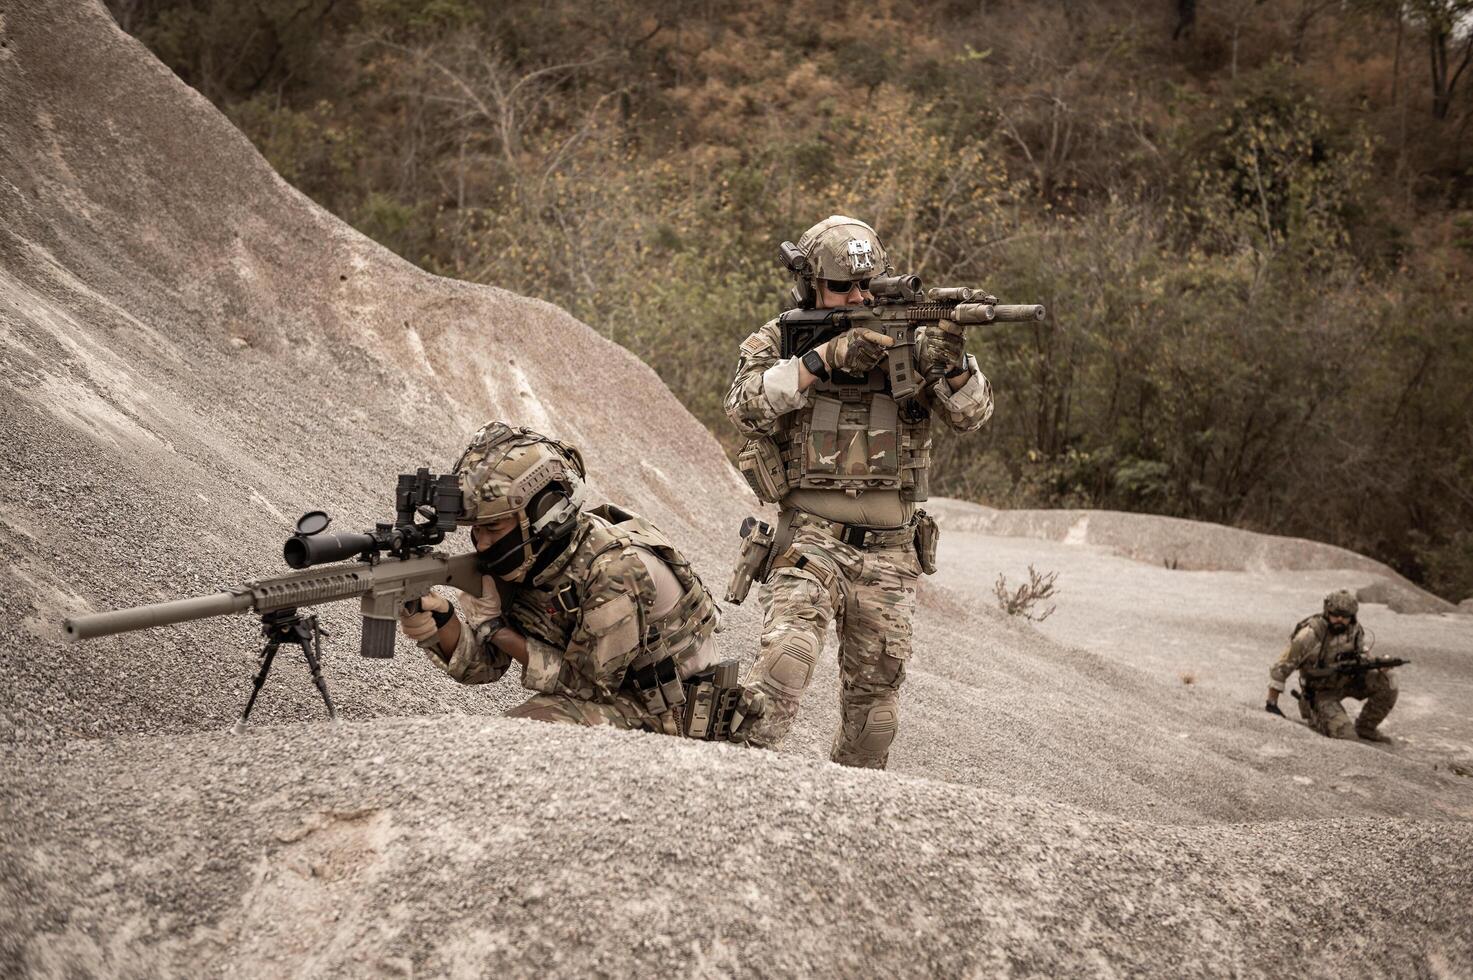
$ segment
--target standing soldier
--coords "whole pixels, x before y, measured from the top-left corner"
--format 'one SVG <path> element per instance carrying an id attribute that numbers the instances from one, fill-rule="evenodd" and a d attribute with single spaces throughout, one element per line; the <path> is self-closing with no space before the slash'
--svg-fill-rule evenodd
<path id="1" fill-rule="evenodd" d="M 761 602 L 764 618 L 760 657 L 747 684 L 765 696 L 765 711 L 746 725 L 739 737 L 757 746 L 778 747 L 790 728 L 821 653 L 830 621 L 837 623 L 842 716 L 830 757 L 839 764 L 884 769 L 898 726 L 898 693 L 908 661 L 919 571 L 934 572 L 936 523 L 914 505 L 927 499 L 933 413 L 959 431 L 982 427 L 993 411 L 990 386 L 958 334 L 939 330 L 917 341 L 922 370 L 940 376 L 904 407 L 892 397 L 883 364 L 890 338 L 856 327 L 800 356 L 783 357 L 779 321 L 774 318 L 742 342 L 736 375 L 724 402 L 727 415 L 750 439 L 742 453 L 742 467 L 761 499 L 779 504 L 780 516 Z M 858 306 L 871 299 L 870 279 L 893 272 L 875 231 L 862 221 L 835 215 L 810 228 L 797 243 L 805 271 L 794 271 L 793 305 L 811 310 Z"/>
<path id="2" fill-rule="evenodd" d="M 651 523 L 611 505 L 583 510 L 585 466 L 577 449 L 530 430 L 495 422 L 481 428 L 455 467 L 465 499 L 465 517 L 486 578 L 483 598 L 461 595 L 462 619 L 443 597 L 432 594 L 401 614 L 401 629 L 427 651 L 433 663 L 461 683 L 480 684 L 498 680 L 514 660 L 522 665 L 522 685 L 537 693 L 507 715 L 546 721 L 645 730 L 703 738 L 725 738 L 736 718 L 735 660 L 718 665 L 714 636 L 720 614 L 709 592 L 681 553 Z"/>
<path id="3" fill-rule="evenodd" d="M 1323 601 L 1322 613 L 1301 621 L 1295 628 L 1290 645 L 1271 668 L 1265 710 L 1282 716 L 1277 701 L 1291 672 L 1300 672 L 1299 708 L 1302 717 L 1319 733 L 1338 739 L 1360 738 L 1383 743 L 1391 740 L 1377 729 L 1396 703 L 1399 692 L 1394 677 L 1385 669 L 1365 669 L 1383 661 L 1364 661 L 1364 630 L 1357 621 L 1358 601 L 1355 595 L 1343 589 L 1329 593 Z M 1346 697 L 1366 701 L 1356 721 L 1352 723 L 1340 701 Z M 1392 666 L 1405 661 L 1392 660 L 1385 663 Z"/>

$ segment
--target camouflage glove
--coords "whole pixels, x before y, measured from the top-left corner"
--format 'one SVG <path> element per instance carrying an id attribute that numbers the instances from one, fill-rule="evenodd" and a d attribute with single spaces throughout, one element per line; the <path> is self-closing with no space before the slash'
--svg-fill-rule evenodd
<path id="1" fill-rule="evenodd" d="M 951 331 L 939 326 L 926 326 L 919 356 L 919 366 L 923 375 L 928 378 L 942 377 L 959 368 L 965 368 L 965 344 L 963 334 Z"/>
<path id="2" fill-rule="evenodd" d="M 413 611 L 401 606 L 399 614 L 400 630 L 409 638 L 421 646 L 434 641 L 440 627 L 434 614 L 438 612 L 443 614 L 451 611 L 448 601 L 433 593 L 428 593 L 418 601 L 418 611 Z"/>
<path id="3" fill-rule="evenodd" d="M 853 327 L 831 342 L 828 360 L 831 369 L 850 375 L 867 375 L 885 355 L 887 349 L 894 345 L 893 338 L 864 327 Z"/>
<path id="4" fill-rule="evenodd" d="M 1275 702 L 1265 701 L 1265 711 L 1280 717 L 1285 717 L 1285 715 Z"/>

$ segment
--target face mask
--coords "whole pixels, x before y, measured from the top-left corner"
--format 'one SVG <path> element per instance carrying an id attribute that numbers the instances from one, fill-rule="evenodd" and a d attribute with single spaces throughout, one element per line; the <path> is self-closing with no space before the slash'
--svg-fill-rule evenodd
<path id="1" fill-rule="evenodd" d="M 492 543 L 490 547 L 478 554 L 477 567 L 483 573 L 502 578 L 515 573 L 526 560 L 522 523 L 519 523 L 499 539 Z"/>

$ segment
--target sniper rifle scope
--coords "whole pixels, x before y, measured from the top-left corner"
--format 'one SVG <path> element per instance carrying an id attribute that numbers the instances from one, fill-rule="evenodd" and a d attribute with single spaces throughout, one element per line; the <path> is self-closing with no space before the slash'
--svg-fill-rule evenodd
<path id="1" fill-rule="evenodd" d="M 289 568 L 302 569 L 356 557 L 372 563 L 384 554 L 401 559 L 420 553 L 441 542 L 447 533 L 454 531 L 464 511 L 464 501 L 458 476 L 453 474 L 435 475 L 421 467 L 415 474 L 400 474 L 396 491 L 394 523 L 379 522 L 373 531 L 358 533 L 325 533 L 332 519 L 323 511 L 310 511 L 297 521 L 296 532 L 284 544 L 283 557 Z M 416 517 L 423 517 L 428 523 L 416 523 Z"/>

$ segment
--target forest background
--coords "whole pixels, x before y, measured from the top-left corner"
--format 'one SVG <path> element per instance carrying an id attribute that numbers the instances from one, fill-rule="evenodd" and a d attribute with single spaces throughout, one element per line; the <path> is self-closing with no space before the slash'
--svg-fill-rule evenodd
<path id="1" fill-rule="evenodd" d="M 226 113 L 286 179 L 358 229 L 428 270 L 552 300 L 645 359 L 730 451 L 739 438 L 720 410 L 741 339 L 780 309 L 787 285 L 775 247 L 835 211 L 870 220 L 901 267 L 933 284 L 981 285 L 1007 302 L 1044 302 L 1046 322 L 972 331 L 970 343 L 998 392 L 997 417 L 981 434 L 939 438 L 932 491 L 1006 507 L 1098 507 L 1172 515 L 1333 542 L 1375 556 L 1450 600 L 1473 596 L 1473 75 L 1473 0 L 1111 0 L 796 4 L 683 0 L 107 0 L 118 22 Z"/>

